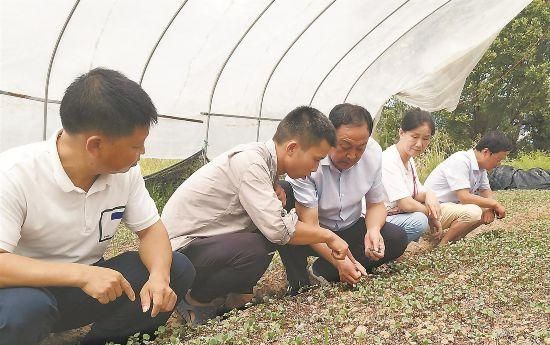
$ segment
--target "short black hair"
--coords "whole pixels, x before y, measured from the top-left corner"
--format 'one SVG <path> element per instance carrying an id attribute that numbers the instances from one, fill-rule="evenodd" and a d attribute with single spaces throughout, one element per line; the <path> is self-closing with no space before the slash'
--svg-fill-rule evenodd
<path id="1" fill-rule="evenodd" d="M 346 103 L 336 105 L 330 112 L 329 118 L 332 123 L 336 129 L 343 125 L 348 125 L 359 126 L 367 124 L 369 132 L 369 137 L 372 133 L 373 127 L 373 120 L 370 113 L 362 106 Z"/>
<path id="2" fill-rule="evenodd" d="M 273 139 L 276 143 L 280 144 L 291 139 L 296 139 L 302 145 L 305 150 L 321 142 L 324 138 L 333 148 L 336 144 L 336 139 L 335 130 L 333 126 L 326 116 L 317 109 L 307 106 L 301 106 L 296 108 L 286 115 L 279 124 Z"/>
<path id="3" fill-rule="evenodd" d="M 407 111 L 404 116 L 401 123 L 401 129 L 404 131 L 408 131 L 413 130 L 427 123 L 431 131 L 431 135 L 435 135 L 435 124 L 432 116 L 430 112 L 422 110 L 419 108 L 414 108 Z"/>
<path id="4" fill-rule="evenodd" d="M 513 151 L 513 144 L 511 140 L 502 132 L 497 130 L 494 130 L 486 133 L 480 140 L 475 147 L 476 151 L 481 151 L 486 148 L 492 153 L 496 153 L 506 151 Z"/>
<path id="5" fill-rule="evenodd" d="M 97 130 L 110 137 L 118 137 L 131 135 L 136 127 L 147 127 L 157 122 L 157 111 L 150 98 L 140 85 L 126 77 L 121 72 L 102 68 L 96 68 L 80 76 L 67 88 L 61 102 L 60 115 L 63 128 L 69 133 L 76 134 L 91 130 Z"/>

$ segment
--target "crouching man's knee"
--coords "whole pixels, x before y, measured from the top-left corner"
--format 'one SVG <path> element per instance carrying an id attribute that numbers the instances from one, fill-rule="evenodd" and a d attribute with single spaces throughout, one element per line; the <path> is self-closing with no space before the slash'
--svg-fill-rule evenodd
<path id="1" fill-rule="evenodd" d="M 58 318 L 57 302 L 53 296 L 47 290 L 36 288 L 18 287 L 20 288 L 8 288 L 0 289 L 0 345 L 36 344 L 46 337 L 47 337 Z"/>
<path id="2" fill-rule="evenodd" d="M 189 259 L 183 254 L 176 251 L 173 254 L 170 283 L 171 287 L 177 295 L 179 299 L 184 297 L 187 292 L 191 287 L 195 277 L 196 273 L 195 269 L 193 265 Z"/>
<path id="3" fill-rule="evenodd" d="M 469 223 L 473 223 L 478 222 L 481 220 L 483 211 L 482 208 L 476 205 L 472 204 L 466 204 L 461 206 L 463 209 L 460 215 L 459 220 L 460 222 Z"/>

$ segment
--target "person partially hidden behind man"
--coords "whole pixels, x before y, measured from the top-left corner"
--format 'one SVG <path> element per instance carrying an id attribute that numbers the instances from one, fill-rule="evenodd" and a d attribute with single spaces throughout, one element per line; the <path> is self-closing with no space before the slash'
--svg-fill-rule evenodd
<path id="1" fill-rule="evenodd" d="M 326 284 L 330 282 L 341 281 L 354 285 L 358 283 L 366 271 L 395 259 L 402 255 L 408 245 L 405 231 L 399 226 L 386 222 L 386 209 L 384 203 L 384 192 L 381 175 L 382 151 L 378 143 L 370 137 L 373 126 L 373 121 L 368 111 L 363 107 L 346 103 L 335 106 L 330 113 L 329 118 L 336 130 L 336 145 L 311 176 L 299 178 L 289 175 L 281 184 L 285 192 L 287 210 L 294 206 L 300 220 L 307 224 L 315 225 L 320 224 L 347 242 L 356 262 L 348 258 L 336 261 L 324 243 L 307 246 L 286 246 L 279 249 L 287 274 L 289 285 L 289 294 L 293 295 L 302 288 L 310 285 L 310 277 L 317 283 Z M 306 270 L 307 256 L 319 256 L 316 261 Z M 366 215 L 362 216 L 362 198 L 366 200 Z"/>
<path id="2" fill-rule="evenodd" d="M 453 154 L 434 169 L 427 178 L 424 185 L 433 191 L 441 203 L 441 220 L 442 229 L 449 229 L 444 233 L 437 234 L 440 238 L 440 245 L 444 245 L 461 239 L 473 230 L 482 224 L 488 224 L 494 221 L 495 217 L 504 218 L 506 214 L 505 207 L 495 199 L 490 187 L 487 172 L 497 167 L 512 149 L 512 142 L 500 131 L 493 131 L 484 135 L 474 148 L 467 151 L 460 151 Z"/>
<path id="3" fill-rule="evenodd" d="M 327 117 L 314 108 L 302 106 L 291 111 L 279 124 L 272 140 L 240 145 L 219 156 L 196 172 L 177 189 L 165 206 L 162 217 L 170 236 L 172 248 L 187 255 L 196 269 L 197 275 L 189 293 L 177 309 L 188 322 L 202 324 L 225 309 L 241 306 L 252 299 L 253 288 L 266 270 L 276 247 L 290 244 L 306 244 L 323 243 L 336 259 L 341 260 L 350 255 L 347 243 L 332 232 L 315 224 L 300 222 L 294 212 L 286 214 L 274 190 L 274 182 L 283 174 L 296 178 L 305 177 L 317 170 L 318 165 L 335 143 L 335 130 Z"/>
<path id="4" fill-rule="evenodd" d="M 35 345 L 50 333 L 92 324 L 91 330 L 80 344 L 126 343 L 128 337 L 139 332 L 154 336 L 153 332 L 166 322 L 179 298 L 184 297 L 196 273 L 189 260 L 181 253 L 172 253 L 167 233 L 159 217 L 155 204 L 146 189 L 137 163 L 144 150 L 144 143 L 151 124 L 157 122 L 157 113 L 150 99 L 140 86 L 116 71 L 97 68 L 77 78 L 67 89 L 61 103 L 60 114 L 63 128 L 46 141 L 15 148 L 0 154 L 0 345 Z M 127 252 L 107 260 L 102 257 L 121 220 L 139 237 L 139 252 Z"/>

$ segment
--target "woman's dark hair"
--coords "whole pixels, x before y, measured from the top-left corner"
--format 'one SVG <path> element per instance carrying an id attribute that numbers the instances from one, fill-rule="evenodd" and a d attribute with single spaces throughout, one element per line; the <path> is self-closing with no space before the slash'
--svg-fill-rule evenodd
<path id="1" fill-rule="evenodd" d="M 435 124 L 431 113 L 420 109 L 421 108 L 415 108 L 407 111 L 404 116 L 401 123 L 401 129 L 404 131 L 408 131 L 413 130 L 425 124 L 429 126 L 431 131 L 431 135 L 435 135 Z"/>

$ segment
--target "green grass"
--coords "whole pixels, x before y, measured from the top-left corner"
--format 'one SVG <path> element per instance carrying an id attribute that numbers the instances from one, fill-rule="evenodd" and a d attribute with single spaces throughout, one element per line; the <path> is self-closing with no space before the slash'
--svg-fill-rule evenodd
<path id="1" fill-rule="evenodd" d="M 261 292 L 255 305 L 243 311 L 234 311 L 223 321 L 215 320 L 204 326 L 192 328 L 174 321 L 159 329 L 160 337 L 150 344 L 164 345 L 177 344 L 398 344 L 550 344 L 550 272 L 550 215 L 546 210 L 550 196 L 550 191 L 499 191 L 495 194 L 507 209 L 507 217 L 483 229 L 483 233 L 450 246 L 408 254 L 388 272 L 380 272 L 365 279 L 354 289 L 338 284 L 313 290 L 292 298 L 281 297 L 286 287 L 282 263 L 276 258 L 258 285 Z M 126 250 L 134 250 L 138 247 L 135 235 L 125 228 L 120 228 L 110 246 L 108 257 Z M 82 330 L 48 339 L 47 345 L 64 345 L 73 344 L 84 335 Z"/>
<path id="2" fill-rule="evenodd" d="M 508 208 L 508 218 L 490 226 L 491 230 L 453 245 L 409 256 L 393 267 L 392 271 L 370 276 L 354 289 L 338 284 L 323 288 L 318 288 L 293 298 L 267 297 L 265 301 L 246 310 L 234 312 L 224 321 L 214 320 L 208 325 L 194 328 L 173 324 L 160 330 L 161 336 L 154 344 L 407 344 L 549 344 L 550 296 L 549 274 L 550 256 L 550 215 L 543 211 L 550 196 L 550 191 L 506 191 L 497 193 L 497 198 Z M 281 272 L 280 262 L 275 262 L 270 272 Z"/>
<path id="3" fill-rule="evenodd" d="M 523 153 L 516 158 L 507 160 L 502 163 L 504 165 L 509 165 L 514 167 L 514 168 L 527 170 L 533 168 L 541 168 L 546 170 L 550 170 L 550 153 L 542 151 L 535 151 L 527 153 Z"/>

